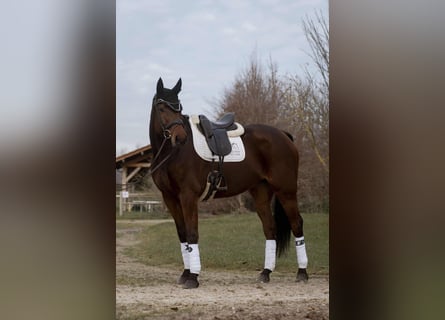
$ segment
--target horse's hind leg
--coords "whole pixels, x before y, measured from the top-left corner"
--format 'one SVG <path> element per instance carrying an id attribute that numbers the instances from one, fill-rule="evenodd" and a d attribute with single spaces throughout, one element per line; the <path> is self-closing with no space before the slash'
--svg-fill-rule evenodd
<path id="1" fill-rule="evenodd" d="M 277 192 L 277 197 L 285 211 L 289 221 L 291 225 L 292 232 L 295 237 L 295 241 L 297 258 L 298 265 L 297 282 L 303 281 L 307 283 L 308 277 L 306 269 L 308 262 L 303 231 L 303 219 L 299 212 L 297 201 L 296 193 L 294 192 L 287 193 L 281 192 Z"/>
<path id="2" fill-rule="evenodd" d="M 263 182 L 249 190 L 254 200 L 256 209 L 263 226 L 263 231 L 266 238 L 265 253 L 265 259 L 264 268 L 258 277 L 258 282 L 268 283 L 270 280 L 269 274 L 274 270 L 276 261 L 276 229 L 275 222 L 272 215 L 272 211 L 270 205 L 273 193 L 268 182 Z"/>

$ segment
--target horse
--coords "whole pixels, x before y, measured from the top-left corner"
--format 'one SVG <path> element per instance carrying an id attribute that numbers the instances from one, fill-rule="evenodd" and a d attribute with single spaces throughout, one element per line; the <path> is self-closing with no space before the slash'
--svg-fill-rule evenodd
<path id="1" fill-rule="evenodd" d="M 251 124 L 244 127 L 245 131 L 241 138 L 245 148 L 245 160 L 238 162 L 224 162 L 223 165 L 226 188 L 216 192 L 214 198 L 231 197 L 247 191 L 252 195 L 257 213 L 262 223 L 264 235 L 266 239 L 264 268 L 257 278 L 259 282 L 266 283 L 270 281 L 270 275 L 275 268 L 276 259 L 288 250 L 292 231 L 294 236 L 298 266 L 296 282 L 308 282 L 308 275 L 306 270 L 308 262 L 303 232 L 303 220 L 299 212 L 297 201 L 298 152 L 291 135 L 274 127 L 260 124 Z M 149 131 L 150 141 L 154 155 L 151 164 L 151 174 L 155 184 L 161 192 L 165 204 L 174 220 L 179 239 L 184 268 L 177 281 L 185 289 L 197 288 L 199 284 L 198 277 L 201 270 L 201 263 L 198 242 L 199 238 L 198 227 L 198 202 L 205 189 L 209 172 L 215 169 L 216 164 L 202 159 L 198 156 L 193 147 L 191 126 L 186 115 L 182 114 L 182 105 L 178 97 L 182 84 L 181 77 L 172 89 L 164 88 L 163 79 L 159 78 L 152 102 Z"/>

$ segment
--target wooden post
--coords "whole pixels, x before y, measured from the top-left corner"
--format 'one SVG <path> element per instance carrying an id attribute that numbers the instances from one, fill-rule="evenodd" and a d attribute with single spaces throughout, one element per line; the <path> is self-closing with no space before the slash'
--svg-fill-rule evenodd
<path id="1" fill-rule="evenodd" d="M 239 210 L 238 212 L 240 213 L 244 213 L 246 211 L 242 197 L 242 194 L 239 194 L 237 197 L 238 202 L 239 206 Z"/>
<path id="2" fill-rule="evenodd" d="M 124 166 L 122 169 L 122 188 L 120 200 L 121 207 L 120 215 L 124 214 L 122 212 L 123 209 L 122 208 L 125 207 L 127 201 L 125 200 L 127 199 L 122 197 L 122 193 L 123 191 L 127 191 L 127 167 Z"/>
<path id="3" fill-rule="evenodd" d="M 141 169 L 141 167 L 136 167 L 136 169 L 135 167 L 129 175 L 128 173 L 128 176 L 126 178 L 127 181 L 131 181 L 129 180 L 134 177 Z"/>
<path id="4" fill-rule="evenodd" d="M 122 208 L 123 203 L 122 202 L 122 191 L 120 191 L 119 198 L 119 216 L 122 216 L 123 215 Z"/>

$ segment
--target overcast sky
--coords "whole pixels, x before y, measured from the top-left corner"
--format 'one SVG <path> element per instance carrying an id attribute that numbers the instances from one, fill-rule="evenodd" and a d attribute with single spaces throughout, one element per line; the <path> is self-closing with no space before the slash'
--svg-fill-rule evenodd
<path id="1" fill-rule="evenodd" d="M 270 56 L 277 65 L 279 74 L 299 74 L 303 65 L 310 62 L 309 48 L 302 30 L 302 17 L 314 14 L 315 10 L 320 10 L 328 17 L 328 0 L 211 0 L 180 1 L 168 0 L 159 1 L 129 0 L 116 0 L 116 75 L 117 79 L 116 108 L 116 151 L 118 155 L 149 143 L 148 129 L 151 100 L 154 94 L 158 78 L 162 77 L 165 87 L 172 88 L 180 76 L 183 84 L 180 97 L 186 114 L 201 114 L 212 115 L 211 101 L 221 97 L 223 92 L 234 80 L 236 75 L 247 66 L 250 57 L 255 50 L 261 61 L 267 62 Z"/>

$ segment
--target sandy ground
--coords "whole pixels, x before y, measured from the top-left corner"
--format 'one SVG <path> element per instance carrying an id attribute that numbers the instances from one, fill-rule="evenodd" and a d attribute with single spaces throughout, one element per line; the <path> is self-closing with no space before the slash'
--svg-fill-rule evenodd
<path id="1" fill-rule="evenodd" d="M 116 293 L 116 319 L 201 319 L 205 320 L 234 319 L 329 319 L 329 285 L 327 276 L 310 276 L 309 283 L 295 283 L 295 274 L 281 273 L 275 272 L 271 274 L 271 282 L 267 284 L 256 283 L 257 272 L 219 272 L 205 270 L 205 265 L 199 278 L 200 288 L 189 290 L 185 290 L 175 283 L 182 270 L 165 267 L 160 268 L 143 265 L 123 254 L 123 248 L 137 244 L 135 237 L 144 222 L 135 222 L 126 224 L 126 228 L 118 230 L 116 254 L 116 274 L 117 278 Z M 156 221 L 145 222 L 146 223 L 156 223 Z"/>

